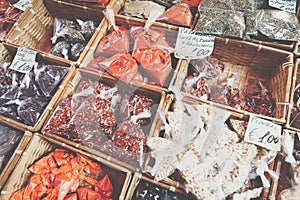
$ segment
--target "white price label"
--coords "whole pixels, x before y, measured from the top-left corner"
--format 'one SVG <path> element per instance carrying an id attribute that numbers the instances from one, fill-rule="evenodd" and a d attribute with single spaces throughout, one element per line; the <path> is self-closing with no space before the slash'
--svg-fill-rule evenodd
<path id="1" fill-rule="evenodd" d="M 269 121 L 256 117 L 250 115 L 249 122 L 246 131 L 244 139 L 245 143 L 246 142 L 252 143 L 270 150 L 276 151 L 280 151 L 281 143 L 281 137 L 282 127 Z"/>
<path id="2" fill-rule="evenodd" d="M 28 49 L 23 47 L 19 47 L 15 56 L 9 68 L 16 71 L 23 73 L 27 73 L 30 72 L 36 63 L 36 60 L 35 62 L 37 52 L 33 50 Z"/>
<path id="3" fill-rule="evenodd" d="M 27 7 L 31 4 L 32 0 L 20 0 L 15 4 L 13 6 L 23 11 L 25 11 Z"/>
<path id="4" fill-rule="evenodd" d="M 269 0 L 269 6 L 280 9 L 281 10 L 286 11 L 292 13 L 296 13 L 296 7 L 297 1 L 295 0 Z"/>
<path id="5" fill-rule="evenodd" d="M 179 30 L 176 42 L 175 49 L 176 51 L 175 56 L 176 58 L 189 59 L 194 59 L 203 58 L 208 56 L 212 54 L 214 48 L 215 36 L 209 35 L 204 35 L 197 33 L 194 31 L 190 29 L 179 27 Z"/>

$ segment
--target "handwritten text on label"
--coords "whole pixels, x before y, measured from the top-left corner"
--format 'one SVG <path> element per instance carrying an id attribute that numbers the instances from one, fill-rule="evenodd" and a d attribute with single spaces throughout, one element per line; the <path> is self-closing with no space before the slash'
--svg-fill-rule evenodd
<path id="1" fill-rule="evenodd" d="M 281 135 L 282 127 L 269 121 L 256 117 L 250 115 L 250 117 L 246 132 L 244 139 L 247 142 L 252 143 L 270 150 L 276 151 L 280 151 Z"/>
<path id="2" fill-rule="evenodd" d="M 280 9 L 281 10 L 293 13 L 296 13 L 296 7 L 297 1 L 295 0 L 269 0 L 269 6 Z"/>
<path id="3" fill-rule="evenodd" d="M 179 30 L 176 42 L 175 48 L 176 50 L 175 57 L 185 59 L 195 59 L 202 58 L 208 56 L 213 52 L 215 36 L 207 35 L 201 35 L 198 33 L 190 29 L 180 27 Z"/>

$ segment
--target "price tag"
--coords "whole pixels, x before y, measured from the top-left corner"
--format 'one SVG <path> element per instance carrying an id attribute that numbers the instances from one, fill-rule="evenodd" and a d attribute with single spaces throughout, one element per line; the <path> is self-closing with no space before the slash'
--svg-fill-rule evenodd
<path id="1" fill-rule="evenodd" d="M 281 126 L 260 118 L 256 117 L 250 115 L 248 126 L 245 134 L 244 141 L 247 142 L 252 143 L 270 150 L 276 151 L 280 151 L 281 143 L 281 136 L 282 128 Z"/>
<path id="2" fill-rule="evenodd" d="M 36 60 L 35 62 L 37 52 L 33 50 L 28 49 L 23 47 L 19 47 L 15 56 L 9 68 L 13 70 L 17 71 L 21 73 L 26 73 L 30 72 L 36 63 Z"/>
<path id="3" fill-rule="evenodd" d="M 280 9 L 281 10 L 286 11 L 292 13 L 296 13 L 296 7 L 297 1 L 295 0 L 269 0 L 269 6 Z"/>
<path id="4" fill-rule="evenodd" d="M 175 56 L 176 58 L 189 59 L 196 59 L 206 57 L 212 54 L 214 48 L 214 44 L 215 36 L 209 35 L 203 35 L 194 31 L 190 29 L 179 27 L 179 30 L 176 42 L 175 49 L 176 51 Z"/>
<path id="5" fill-rule="evenodd" d="M 27 7 L 31 4 L 32 0 L 20 0 L 15 4 L 13 6 L 23 11 L 25 11 Z"/>

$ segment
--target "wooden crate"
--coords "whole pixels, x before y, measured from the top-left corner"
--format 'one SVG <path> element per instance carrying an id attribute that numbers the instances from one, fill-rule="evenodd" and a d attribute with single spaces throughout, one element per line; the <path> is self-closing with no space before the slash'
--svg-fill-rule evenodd
<path id="1" fill-rule="evenodd" d="M 154 181 L 152 178 L 144 174 L 135 173 L 133 177 L 126 196 L 126 200 L 141 198 L 141 196 L 137 196 L 142 192 L 144 192 L 143 190 L 151 189 L 153 190 L 157 188 L 161 190 L 167 191 L 170 195 L 175 195 L 181 199 L 190 199 L 188 200 L 196 199 L 194 196 L 189 193 L 187 193 L 181 188 L 177 188 L 172 185 L 166 184 L 168 183 Z M 161 196 L 157 198 L 162 198 Z"/>
<path id="2" fill-rule="evenodd" d="M 29 7 L 15 24 L 6 37 L 5 40 L 8 43 L 17 45 L 33 49 L 41 52 L 44 54 L 48 55 L 51 48 L 54 46 L 51 41 L 51 37 L 53 36 L 54 21 L 55 17 L 60 18 L 67 19 L 72 21 L 78 19 L 85 20 L 92 20 L 95 24 L 96 28 L 100 23 L 103 18 L 102 11 L 107 7 L 101 6 L 97 8 L 92 8 L 56 0 L 34 0 Z M 77 65 L 81 62 L 84 56 L 85 52 L 89 47 L 95 38 L 96 33 L 94 33 L 92 37 L 86 45 L 86 49 L 81 53 L 77 61 L 75 61 Z M 115 0 L 111 0 L 109 7 L 116 9 L 121 5 L 117 4 Z M 57 56 L 51 55 L 61 60 L 67 60 Z"/>
<path id="3" fill-rule="evenodd" d="M 80 83 L 83 78 L 88 78 L 89 80 L 96 81 L 109 85 L 112 87 L 117 87 L 119 92 L 123 94 L 140 94 L 152 99 L 154 106 L 152 109 L 151 123 L 143 128 L 144 134 L 148 137 L 159 134 L 159 130 L 156 130 L 161 127 L 156 125 L 160 120 L 157 111 L 161 109 L 165 102 L 165 92 L 161 93 L 157 91 L 150 87 L 145 86 L 141 87 L 132 84 L 128 85 L 115 79 L 110 76 L 103 74 L 96 73 L 88 70 L 82 69 L 78 69 L 76 74 L 73 78 L 68 84 L 60 98 L 60 101 L 67 98 L 72 96 L 76 88 Z M 109 155 L 111 154 L 100 149 L 94 149 L 83 144 L 79 141 L 72 141 L 62 135 L 58 135 L 53 132 L 46 130 L 47 124 L 49 124 L 52 118 L 55 113 L 55 108 L 52 113 L 48 117 L 42 129 L 42 133 L 48 136 L 56 139 L 65 143 L 69 145 L 74 146 L 84 151 L 89 152 L 93 154 L 101 157 L 107 160 L 117 164 L 125 167 L 134 171 L 139 171 L 141 167 L 136 164 L 129 163 L 129 161 L 124 158 L 123 160 L 120 158 L 116 158 L 116 155 Z M 100 127 L 98 124 L 95 130 Z"/>
<path id="4" fill-rule="evenodd" d="M 198 7 L 193 7 L 186 4 L 184 5 L 188 7 L 189 7 L 190 10 L 192 14 L 192 19 L 189 25 L 187 26 L 179 25 L 177 24 L 164 21 L 158 21 L 159 23 L 168 25 L 169 24 L 173 26 L 184 27 L 188 28 L 193 29 L 196 23 L 199 16 Z M 119 10 L 118 14 L 123 15 L 121 16 L 127 17 L 124 14 L 124 6 Z M 151 1 L 160 5 L 162 4 L 157 3 L 160 1 L 150 0 Z M 166 6 L 164 6 L 166 11 L 172 7 Z M 135 19 L 146 19 L 144 18 L 140 18 L 133 16 L 132 18 Z M 179 2 L 180 3 L 176 2 L 178 3 L 174 3 L 174 5 L 181 3 Z M 127 16 L 129 17 L 131 18 L 131 16 Z M 161 2 L 163 2 L 162 0 Z"/>
<path id="5" fill-rule="evenodd" d="M 186 182 L 178 170 L 175 170 L 173 174 L 172 174 L 167 178 L 160 181 L 158 183 L 155 179 L 149 172 L 143 173 L 144 180 L 160 185 L 166 185 L 169 190 L 174 191 L 183 191 L 183 193 L 187 189 L 185 185 Z M 242 124 L 242 126 L 245 126 L 245 131 L 249 119 L 243 119 L 243 117 L 234 113 L 230 113 L 230 115 L 226 122 L 226 123 L 230 128 L 230 130 L 234 130 L 236 131 L 239 126 L 241 126 L 237 124 Z M 260 196 L 257 200 L 265 200 L 271 198 L 278 183 L 278 180 L 273 180 L 269 174 L 265 173 L 265 175 L 269 182 L 271 187 L 269 188 L 263 188 L 262 192 Z M 269 169 L 279 173 L 278 169 L 278 165 L 277 161 L 282 154 L 279 152 L 271 152 L 268 162 Z M 168 112 L 173 111 L 175 105 L 176 99 L 175 95 L 169 94 L 167 98 L 163 112 L 167 113 Z M 187 97 L 184 97 L 182 101 L 184 103 L 192 105 L 198 105 L 196 104 L 202 105 L 207 104 L 200 100 Z M 129 190 L 132 192 L 127 194 L 132 196 L 134 189 L 138 183 L 136 178 L 136 183 L 133 188 L 132 185 Z M 158 137 L 164 137 L 164 130 L 161 128 L 156 128 L 161 131 Z M 150 167 L 152 164 L 152 158 L 153 157 L 149 156 L 147 162 Z M 262 188 L 261 182 L 258 178 L 254 180 L 257 186 L 260 185 Z M 237 125 L 230 125 L 230 121 L 235 121 Z M 265 149 L 263 147 L 259 147 L 258 151 Z M 232 194 L 229 199 L 233 198 Z M 241 141 L 244 139 L 240 137 Z M 231 128 L 235 127 L 235 129 Z M 134 178 L 133 181 L 134 184 Z M 213 106 L 215 105 L 210 105 Z"/>
<path id="6" fill-rule="evenodd" d="M 26 148 L 28 144 L 31 139 L 32 135 L 32 133 L 28 131 L 22 130 L 24 133 L 16 148 L 14 149 L 12 149 L 12 154 L 10 157 L 10 158 L 3 168 L 3 169 L 0 174 L 0 191 L 3 186 L 5 182 L 14 168 L 18 161 L 21 156 L 21 155 Z M 19 131 L 21 132 L 20 129 Z"/>
<path id="7" fill-rule="evenodd" d="M 292 83 L 291 87 L 289 107 L 287 116 L 287 120 L 286 127 L 294 131 L 300 131 L 299 117 L 300 111 L 296 111 L 300 108 L 297 108 L 297 101 L 296 96 L 294 99 L 294 96 L 298 94 L 296 94 L 297 90 L 297 85 L 299 84 L 300 74 L 300 70 L 299 66 L 300 62 L 300 59 L 296 59 L 295 64 L 295 66 L 293 72 Z"/>
<path id="8" fill-rule="evenodd" d="M 90 62 L 95 59 L 94 54 L 100 41 L 105 37 L 112 26 L 108 20 L 103 20 L 98 27 L 99 31 L 92 45 L 90 45 L 80 66 L 80 68 L 86 68 L 92 71 L 98 71 L 87 67 Z M 155 22 L 150 28 L 159 32 L 164 32 L 166 35 L 166 39 L 174 41 L 173 45 L 175 48 L 175 43 L 177 37 L 178 27 L 176 26 L 163 23 L 159 22 Z M 168 87 L 173 80 L 178 71 L 180 64 L 182 60 L 175 58 L 171 53 L 172 63 L 172 69 L 163 87 L 158 85 L 151 84 L 147 84 L 149 88 L 150 87 L 156 90 L 168 92 Z M 140 26 L 144 27 L 147 20 L 134 18 L 116 14 L 115 17 L 116 25 L 119 26 L 125 27 L 129 29 L 134 26 Z M 130 82 L 133 84 L 142 85 L 140 86 L 146 85 L 146 83 L 141 82 L 133 80 Z"/>
<path id="9" fill-rule="evenodd" d="M 114 190 L 113 199 L 123 200 L 124 198 L 131 179 L 131 172 L 123 168 L 109 162 L 107 162 L 98 157 L 85 152 L 79 150 L 75 148 L 59 142 L 55 140 L 47 139 L 49 138 L 37 133 L 33 135 L 32 139 L 25 150 L 22 154 L 16 166 L 13 170 L 4 186 L 1 191 L 0 198 L 4 200 L 8 199 L 11 194 L 15 191 L 21 188 L 25 182 L 29 173 L 29 167 L 35 162 L 45 155 L 53 151 L 54 149 L 61 148 L 65 149 L 71 152 L 77 153 L 83 156 L 85 156 L 98 162 L 102 168 L 105 173 L 108 174 Z"/>
<path id="10" fill-rule="evenodd" d="M 44 111 L 42 113 L 37 122 L 33 125 L 32 126 L 24 124 L 16 119 L 9 118 L 2 115 L 0 115 L 0 122 L 4 124 L 9 126 L 13 126 L 14 128 L 24 130 L 28 130 L 32 132 L 35 132 L 40 130 L 44 122 L 51 111 L 56 104 L 62 92 L 70 78 L 72 77 L 75 72 L 75 65 L 68 61 L 64 61 L 58 60 L 48 55 L 38 53 L 36 59 L 38 63 L 52 64 L 69 67 L 69 70 L 60 84 L 52 98 L 50 99 L 48 104 Z M 15 45 L 4 43 L 3 46 L 4 44 L 5 51 L 7 56 L 4 57 L 6 62 L 10 60 L 15 56 L 17 50 L 17 46 Z"/>
<path id="11" fill-rule="evenodd" d="M 211 55 L 225 63 L 225 68 L 218 79 L 215 81 L 222 82 L 222 81 L 226 82 L 227 78 L 231 78 L 236 72 L 238 75 L 234 80 L 234 87 L 239 88 L 243 94 L 247 94 L 252 93 L 258 90 L 257 85 L 259 81 L 262 81 L 268 89 L 272 96 L 276 102 L 275 111 L 275 115 L 272 117 L 251 113 L 207 100 L 203 100 L 195 96 L 185 93 L 184 96 L 194 99 L 198 99 L 203 102 L 217 106 L 235 113 L 243 117 L 247 118 L 250 114 L 256 116 L 278 123 L 282 124 L 286 123 L 288 107 L 290 98 L 292 79 L 292 74 L 294 67 L 293 53 L 249 42 L 225 38 L 216 37 L 214 49 Z M 185 61 L 181 63 L 180 69 L 175 80 L 172 84 L 180 90 L 182 89 L 185 79 L 189 73 L 189 61 Z"/>

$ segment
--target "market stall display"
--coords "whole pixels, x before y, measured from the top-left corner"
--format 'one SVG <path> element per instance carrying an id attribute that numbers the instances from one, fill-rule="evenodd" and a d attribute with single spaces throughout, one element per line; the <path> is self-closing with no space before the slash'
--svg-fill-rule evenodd
<path id="1" fill-rule="evenodd" d="M 18 0 L 2 0 L 0 3 L 1 4 L 0 9 L 0 40 L 2 41 L 15 23 L 23 12 L 23 11 L 15 7 L 14 8 L 14 4 L 18 2 Z"/>
<path id="2" fill-rule="evenodd" d="M 201 59 L 194 59 L 189 62 L 183 62 L 175 80 L 174 86 L 183 91 L 185 95 L 194 98 L 194 96 L 204 102 L 208 103 L 212 102 L 223 105 L 223 108 L 246 115 L 249 113 L 254 114 L 258 114 L 260 117 L 283 123 L 286 123 L 290 90 L 291 90 L 293 66 L 293 54 L 273 48 L 238 40 L 221 38 L 216 37 L 212 56 Z"/>
<path id="3" fill-rule="evenodd" d="M 99 154 L 116 162 L 122 165 L 131 166 L 132 169 L 138 169 L 143 167 L 146 154 L 147 154 L 146 141 L 148 137 L 154 134 L 157 118 L 156 113 L 161 107 L 164 101 L 164 94 L 152 90 L 146 87 L 139 87 L 132 85 L 128 85 L 124 83 L 105 75 L 100 76 L 96 73 L 88 71 L 82 69 L 76 74 L 71 83 L 74 89 L 67 87 L 61 100 L 51 116 L 47 120 L 41 132 L 54 138 L 56 136 L 59 141 L 63 138 L 70 140 L 73 146 L 80 144 L 79 148 L 83 148 L 87 151 Z"/>
<path id="4" fill-rule="evenodd" d="M 105 72 L 127 83 L 132 82 L 136 84 L 145 84 L 150 85 L 157 90 L 166 90 L 174 76 L 174 72 L 180 64 L 180 60 L 174 57 L 173 51 L 178 31 L 178 27 L 172 26 L 162 26 L 162 23 L 154 23 L 144 20 L 125 17 L 121 15 L 111 15 L 108 10 L 106 14 L 108 21 L 106 21 L 106 26 L 102 26 L 102 34 L 97 35 L 93 45 L 88 52 L 80 67 L 89 69 L 100 72 Z"/>
<path id="5" fill-rule="evenodd" d="M 37 54 L 35 61 L 35 64 L 28 68 L 27 71 L 19 71 L 15 68 L 11 69 L 12 62 L 18 50 L 16 46 L 6 44 L 5 47 L 11 56 L 11 60 L 2 63 L 0 69 L 1 79 L 0 83 L 1 87 L 0 96 L 0 100 L 1 104 L 0 109 L 1 119 L 13 124 L 16 128 L 21 127 L 28 130 L 32 130 L 36 131 L 40 129 L 45 119 L 50 112 L 51 108 L 56 102 L 62 91 L 62 90 L 67 83 L 74 72 L 75 68 L 72 64 L 54 59 L 43 55 Z"/>
<path id="6" fill-rule="evenodd" d="M 296 15 L 273 7 L 265 0 L 224 1 L 220 0 L 185 0 L 181 1 L 159 0 L 148 1 L 98 0 L 33 0 L 0 45 L 0 81 L 0 123 L 5 126 L 10 125 L 24 134 L 17 149 L 7 161 L 0 176 L 0 199 L 104 199 L 233 199 L 287 199 L 297 196 L 298 152 L 297 134 L 298 130 L 298 66 L 300 62 L 298 58 L 299 22 Z M 2 134 L 4 155 L 12 142 L 21 139 L 12 134 Z M 15 60 L 16 55 L 23 55 L 22 62 Z M 3 0 L 3 9 L 7 6 Z"/>
<path id="7" fill-rule="evenodd" d="M 96 8 L 91 8 L 58 1 L 51 0 L 49 1 L 35 0 L 31 5 L 30 9 L 29 9 L 12 29 L 7 36 L 5 40 L 8 43 L 14 44 L 40 51 L 48 55 L 48 53 L 74 61 L 80 61 L 85 53 L 83 53 L 85 47 L 92 42 L 93 38 L 92 37 L 96 28 L 100 23 L 103 17 L 101 10 L 102 11 L 106 7 Z M 81 54 L 83 56 L 79 58 Z"/>
<path id="8" fill-rule="evenodd" d="M 104 162 L 99 162 L 89 157 L 89 155 L 73 149 L 69 149 L 60 145 L 43 139 L 40 135 L 34 134 L 32 139 L 28 145 L 28 147 L 22 155 L 16 167 L 3 187 L 1 195 L 1 199 L 15 199 L 15 197 L 26 198 L 41 198 L 41 196 L 55 198 L 68 196 L 70 198 L 77 195 L 81 198 L 103 197 L 103 194 L 106 199 L 123 199 L 131 177 L 130 173 L 123 168 Z M 63 190 L 58 190 L 62 185 L 69 189 Z M 52 176 L 55 179 L 48 179 Z M 32 184 L 26 184 L 26 182 Z"/>

